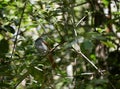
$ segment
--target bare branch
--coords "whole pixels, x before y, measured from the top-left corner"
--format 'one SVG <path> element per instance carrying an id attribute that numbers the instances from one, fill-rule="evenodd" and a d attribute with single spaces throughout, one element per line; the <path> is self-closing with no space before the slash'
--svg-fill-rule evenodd
<path id="1" fill-rule="evenodd" d="M 73 47 L 74 50 L 81 56 L 85 59 L 86 59 L 86 61 L 90 63 L 102 76 L 103 74 L 99 68 L 88 58 L 80 51 L 78 51 Z"/>

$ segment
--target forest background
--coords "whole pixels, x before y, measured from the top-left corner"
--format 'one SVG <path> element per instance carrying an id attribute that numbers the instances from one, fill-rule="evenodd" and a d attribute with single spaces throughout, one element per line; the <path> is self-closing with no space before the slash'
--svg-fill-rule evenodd
<path id="1" fill-rule="evenodd" d="M 0 0 L 0 89 L 120 89 L 120 60 L 119 55 L 120 57 L 120 0 Z M 52 54 L 57 66 L 56 68 L 52 68 L 52 65 L 48 59 L 48 55 L 44 56 L 39 55 L 43 55 L 35 49 L 35 41 L 38 37 L 42 37 L 49 45 L 51 49 L 49 53 Z"/>

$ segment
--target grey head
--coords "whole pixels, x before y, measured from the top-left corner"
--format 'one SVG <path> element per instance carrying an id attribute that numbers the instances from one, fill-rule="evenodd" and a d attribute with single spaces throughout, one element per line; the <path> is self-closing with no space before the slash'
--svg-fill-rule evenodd
<path id="1" fill-rule="evenodd" d="M 44 38 L 39 37 L 41 38 L 37 38 L 35 41 L 35 47 L 37 50 L 39 54 L 43 56 L 47 54 L 49 50 L 48 49 L 48 48 L 43 39 Z"/>

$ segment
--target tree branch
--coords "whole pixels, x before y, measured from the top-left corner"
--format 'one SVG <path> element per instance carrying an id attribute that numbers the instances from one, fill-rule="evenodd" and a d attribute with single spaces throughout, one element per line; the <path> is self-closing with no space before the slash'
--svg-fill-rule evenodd
<path id="1" fill-rule="evenodd" d="M 20 30 L 23 17 L 26 6 L 27 2 L 27 0 L 26 1 L 24 4 L 23 9 L 22 11 L 20 20 L 17 32 L 15 38 L 15 39 L 12 51 L 11 58 L 12 59 L 16 46 L 17 40 L 17 38 L 19 34 Z"/>
<path id="2" fill-rule="evenodd" d="M 90 63 L 101 75 L 103 75 L 102 71 L 100 69 L 88 58 L 80 51 L 78 51 L 73 47 L 72 47 L 77 53 L 78 54 L 84 58 L 85 60 L 86 58 L 86 61 Z"/>

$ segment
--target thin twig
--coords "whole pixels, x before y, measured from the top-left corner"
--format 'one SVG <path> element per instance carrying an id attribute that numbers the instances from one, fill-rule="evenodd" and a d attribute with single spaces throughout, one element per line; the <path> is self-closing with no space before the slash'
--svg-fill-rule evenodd
<path id="1" fill-rule="evenodd" d="M 29 71 L 28 71 L 23 75 L 21 76 L 19 80 L 16 84 L 13 89 L 16 89 L 19 84 L 29 75 Z"/>
<path id="2" fill-rule="evenodd" d="M 72 5 L 72 8 L 76 7 L 81 6 L 88 3 L 89 2 L 85 2 L 81 3 Z"/>
<path id="3" fill-rule="evenodd" d="M 86 15 L 82 17 L 76 25 L 77 28 L 78 26 L 78 25 L 88 16 Z"/>
<path id="4" fill-rule="evenodd" d="M 24 4 L 23 10 L 22 11 L 20 20 L 18 28 L 17 33 L 15 37 L 15 39 L 12 51 L 11 58 L 12 59 L 16 46 L 17 40 L 17 38 L 19 34 L 20 30 L 23 17 L 26 6 L 26 4 L 27 0 Z"/>
<path id="5" fill-rule="evenodd" d="M 87 60 L 85 61 L 87 61 L 99 72 L 102 76 L 103 74 L 99 68 L 91 61 L 90 60 L 90 59 L 85 56 L 80 50 L 79 52 L 74 48 L 73 48 L 76 52 L 84 58 Z"/>
<path id="6" fill-rule="evenodd" d="M 56 24 L 55 25 L 55 29 L 58 33 L 62 40 L 64 40 L 64 38 L 63 37 Z"/>
<path id="7" fill-rule="evenodd" d="M 79 20 L 77 24 L 76 25 L 75 18 L 74 9 L 71 9 L 72 22 L 74 29 L 73 28 L 74 34 L 74 38 L 78 45 L 78 41 L 77 37 L 78 35 L 76 29 L 79 24 L 85 19 L 87 15 L 85 15 L 84 18 L 83 16 L 81 20 L 80 18 L 80 22 Z M 77 74 L 77 70 L 76 72 L 77 66 L 76 67 L 77 63 L 76 59 L 75 61 L 75 65 L 76 64 L 74 67 L 75 67 L 75 75 Z M 74 77 L 72 82 L 74 83 L 74 80 L 76 83 L 76 77 L 75 79 Z M 76 84 L 75 82 L 74 86 Z"/>
<path id="8" fill-rule="evenodd" d="M 77 52 L 83 56 L 81 57 L 84 57 L 95 69 L 98 70 L 99 73 L 100 71 L 96 65 L 91 61 L 90 62 L 90 58 L 89 60 L 81 51 L 79 52 Z"/>
<path id="9" fill-rule="evenodd" d="M 116 88 L 108 78 L 108 80 L 113 89 L 117 89 Z"/>

